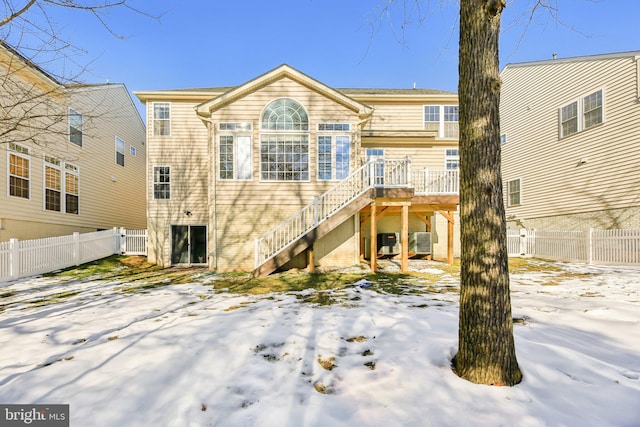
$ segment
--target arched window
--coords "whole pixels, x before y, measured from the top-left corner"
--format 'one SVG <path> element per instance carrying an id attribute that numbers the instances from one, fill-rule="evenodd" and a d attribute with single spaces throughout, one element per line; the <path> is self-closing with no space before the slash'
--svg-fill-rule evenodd
<path id="1" fill-rule="evenodd" d="M 303 106 L 292 99 L 282 98 L 270 102 L 265 108 L 261 116 L 260 157 L 261 181 L 309 181 L 309 125 L 308 116 Z"/>
<path id="2" fill-rule="evenodd" d="M 264 110 L 262 116 L 262 130 L 287 131 L 309 131 L 308 115 L 302 105 L 291 99 L 283 98 L 272 101 Z"/>

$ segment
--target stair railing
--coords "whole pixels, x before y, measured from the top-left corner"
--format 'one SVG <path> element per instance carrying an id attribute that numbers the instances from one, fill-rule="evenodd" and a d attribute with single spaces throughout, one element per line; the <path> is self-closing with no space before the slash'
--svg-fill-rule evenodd
<path id="1" fill-rule="evenodd" d="M 392 160 L 377 159 L 366 163 L 320 196 L 315 197 L 313 202 L 304 207 L 270 231 L 255 241 L 255 269 L 276 255 L 292 243 L 315 228 L 372 187 L 379 186 L 405 186 L 410 185 L 410 159 Z"/>

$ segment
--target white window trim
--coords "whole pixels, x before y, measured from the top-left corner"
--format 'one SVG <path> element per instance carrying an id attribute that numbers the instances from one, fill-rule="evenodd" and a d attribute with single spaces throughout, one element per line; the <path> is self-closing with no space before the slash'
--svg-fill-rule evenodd
<path id="1" fill-rule="evenodd" d="M 64 197 L 64 201 L 61 204 L 61 212 L 67 214 L 80 215 L 81 186 L 80 173 L 79 167 L 73 164 L 69 163 L 64 163 L 64 173 L 62 179 L 64 182 L 62 186 L 63 191 L 62 196 Z M 66 185 L 66 174 L 77 176 L 77 193 L 76 195 L 78 199 L 78 212 L 76 213 L 67 212 L 66 199 L 67 190 Z"/>
<path id="2" fill-rule="evenodd" d="M 336 178 L 337 166 L 337 151 L 336 146 L 338 137 L 345 137 L 348 139 L 349 147 L 349 160 L 347 177 L 351 173 L 352 169 L 353 152 L 353 146 L 351 136 L 347 131 L 319 131 L 316 137 L 316 180 L 325 182 L 334 181 L 340 181 L 345 178 Z M 331 137 L 331 178 L 320 178 L 320 158 L 319 153 L 320 137 Z"/>
<path id="3" fill-rule="evenodd" d="M 73 108 L 69 107 L 68 110 L 68 127 L 69 133 L 68 138 L 68 142 L 79 147 L 83 147 L 84 145 L 84 115 Z M 81 140 L 79 145 L 74 142 L 71 141 L 71 134 L 70 130 L 71 126 L 71 116 L 80 116 L 81 120 L 81 126 L 80 130 L 81 134 Z"/>
<path id="4" fill-rule="evenodd" d="M 450 147 L 445 147 L 444 150 L 444 169 L 447 170 L 454 170 L 459 169 L 460 162 L 460 158 L 459 147 L 452 146 Z M 447 160 L 457 160 L 458 168 L 454 169 L 448 169 L 447 166 Z M 447 155 L 447 150 L 454 150 L 454 149 L 459 153 L 455 156 L 451 155 Z"/>
<path id="5" fill-rule="evenodd" d="M 217 138 L 217 167 L 216 180 L 221 181 L 253 181 L 254 167 L 253 150 L 254 152 L 252 134 L 250 130 L 234 131 L 228 131 L 220 131 Z M 220 140 L 222 136 L 233 136 L 233 178 L 220 178 L 220 158 L 221 154 L 220 149 Z M 240 137 L 249 137 L 249 145 L 250 175 L 248 178 L 238 178 L 238 145 L 237 138 Z"/>
<path id="6" fill-rule="evenodd" d="M 121 138 L 117 136 L 115 136 L 114 144 L 114 148 L 115 152 L 114 153 L 115 158 L 114 159 L 116 165 L 120 166 L 125 167 L 126 161 L 126 145 L 127 147 L 126 141 L 125 141 Z M 122 148 L 122 152 L 121 152 L 123 159 L 123 164 L 118 163 L 118 153 L 120 153 L 118 149 L 118 142 L 121 142 Z"/>
<path id="7" fill-rule="evenodd" d="M 312 163 L 311 159 L 312 147 L 311 129 L 312 129 L 310 116 L 306 106 L 295 98 L 286 96 L 271 99 L 267 102 L 260 113 L 258 144 L 260 154 L 262 152 L 263 136 L 276 135 L 299 136 L 306 136 L 308 149 L 307 156 L 307 179 L 291 180 L 263 179 L 263 164 L 261 155 L 258 155 L 258 165 L 259 181 L 262 183 L 290 183 L 311 182 L 312 178 Z M 295 102 L 301 106 L 307 117 L 307 130 L 279 130 L 263 129 L 263 117 L 266 109 L 274 102 L 280 100 L 287 100 L 287 99 Z"/>
<path id="8" fill-rule="evenodd" d="M 151 121 L 150 132 L 152 137 L 156 137 L 163 138 L 171 137 L 172 133 L 172 117 L 173 113 L 172 108 L 172 102 L 159 101 L 157 102 L 151 102 Z M 169 125 L 168 126 L 169 132 L 165 135 L 155 134 L 155 104 L 164 104 L 168 105 L 169 111 L 169 119 L 158 119 L 161 120 L 168 120 Z"/>
<path id="9" fill-rule="evenodd" d="M 437 138 L 447 140 L 455 140 L 460 139 L 455 137 L 445 137 L 445 123 L 448 123 L 450 121 L 445 121 L 445 107 L 458 107 L 458 117 L 459 115 L 459 104 L 423 104 L 422 109 L 422 113 L 423 129 L 426 130 L 425 109 L 427 107 L 437 106 L 439 111 L 438 132 Z M 459 124 L 459 120 L 454 122 Z M 429 123 L 434 123 L 430 121 Z"/>
<path id="10" fill-rule="evenodd" d="M 523 196 L 522 179 L 523 178 L 520 177 L 512 179 L 506 181 L 506 185 L 507 207 L 514 207 L 521 206 L 523 203 Z M 509 184 L 514 181 L 518 181 L 519 183 L 518 190 L 519 188 L 519 202 L 515 204 L 511 204 L 511 193 Z"/>
<path id="11" fill-rule="evenodd" d="M 65 184 L 66 184 L 64 175 L 65 171 L 63 162 L 56 158 L 50 157 L 52 156 L 43 155 L 43 210 L 46 212 L 50 212 L 65 213 L 65 205 L 64 207 L 65 199 L 64 197 L 65 193 Z M 46 197 L 47 183 L 46 168 L 49 167 L 58 170 L 60 173 L 60 210 L 58 211 L 46 209 Z M 50 158 L 58 163 L 51 162 L 46 158 Z"/>
<path id="12" fill-rule="evenodd" d="M 171 200 L 173 196 L 172 179 L 172 167 L 169 165 L 152 165 L 152 186 L 151 190 L 152 200 L 157 201 L 164 201 Z M 169 172 L 169 198 L 155 198 L 155 185 L 156 184 L 155 177 L 156 176 L 155 171 L 156 168 L 168 168 Z M 166 184 L 164 183 L 158 183 L 161 184 Z"/>
<path id="13" fill-rule="evenodd" d="M 588 130 L 598 127 L 606 122 L 606 95 L 605 88 L 602 87 L 597 89 L 589 91 L 586 93 L 570 101 L 565 103 L 558 108 L 558 131 L 559 139 L 563 139 L 582 132 Z M 602 122 L 585 129 L 584 126 L 584 98 L 600 91 L 602 92 Z M 562 125 L 562 109 L 574 103 L 577 103 L 577 131 L 563 136 Z"/>
<path id="14" fill-rule="evenodd" d="M 7 175 L 6 192 L 7 196 L 15 199 L 22 200 L 32 200 L 32 176 L 31 172 L 32 166 L 32 159 L 31 152 L 30 148 L 26 147 L 22 145 L 13 143 L 9 143 L 9 147 L 7 150 L 6 164 L 7 166 Z M 12 154 L 22 158 L 28 160 L 29 164 L 28 169 L 28 178 L 27 179 L 29 183 L 29 197 L 27 198 L 16 196 L 10 195 L 10 179 L 11 175 L 10 162 L 10 157 Z M 12 146 L 19 147 L 27 151 L 27 153 L 22 153 L 13 149 Z"/>
<path id="15" fill-rule="evenodd" d="M 135 146 L 131 145 L 130 146 L 130 155 L 133 157 L 137 157 L 137 148 Z"/>

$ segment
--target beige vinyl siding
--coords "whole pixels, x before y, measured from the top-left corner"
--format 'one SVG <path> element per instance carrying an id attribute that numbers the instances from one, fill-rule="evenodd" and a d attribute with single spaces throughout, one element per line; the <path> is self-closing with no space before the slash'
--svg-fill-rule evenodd
<path id="1" fill-rule="evenodd" d="M 215 192 L 216 241 L 218 249 L 217 268 L 222 270 L 233 269 L 252 269 L 254 265 L 254 240 L 267 232 L 306 205 L 312 202 L 315 196 L 319 195 L 335 184 L 316 180 L 317 170 L 317 124 L 323 122 L 344 122 L 351 123 L 352 130 L 357 122 L 357 114 L 307 88 L 287 79 L 283 79 L 259 90 L 215 112 L 211 119 L 217 123 L 223 121 L 253 122 L 252 143 L 253 175 L 251 181 L 217 181 Z M 284 97 L 290 98 L 300 103 L 306 109 L 309 119 L 309 181 L 262 181 L 260 174 L 260 117 L 265 106 L 273 100 Z M 352 158 L 351 165 L 352 172 L 356 161 Z M 215 139 L 217 151 L 217 133 Z M 214 168 L 217 175 L 217 163 Z M 352 132 L 352 148 L 354 144 Z"/>
<path id="2" fill-rule="evenodd" d="M 507 215 L 515 215 L 520 218 L 531 218 L 623 208 L 640 205 L 637 195 L 640 191 L 640 150 L 637 145 L 640 138 L 640 111 L 636 96 L 636 63 L 633 56 L 570 62 L 546 63 L 534 66 L 508 67 L 502 73 L 503 82 L 501 104 L 501 131 L 508 134 L 508 142 L 502 146 L 504 182 L 522 177 L 522 206 L 507 209 Z M 604 94 L 604 123 L 578 133 L 559 139 L 558 124 L 558 108 L 601 89 Z"/>
<path id="3" fill-rule="evenodd" d="M 210 165 L 208 157 L 208 131 L 205 123 L 194 114 L 194 102 L 171 102 L 171 136 L 153 136 L 152 117 L 153 111 L 150 103 L 147 104 L 148 165 L 147 176 L 148 217 L 147 224 L 149 236 L 149 260 L 164 265 L 170 265 L 171 247 L 171 225 L 208 225 L 208 196 L 207 192 L 209 176 L 208 172 Z M 154 166 L 170 166 L 170 183 L 171 193 L 169 199 L 155 200 L 153 190 L 153 176 Z M 185 215 L 188 210 L 192 215 Z"/>
<path id="4" fill-rule="evenodd" d="M 65 119 L 52 128 L 45 145 L 20 144 L 31 149 L 30 164 L 30 199 L 26 200 L 8 196 L 7 183 L 7 144 L 0 144 L 0 198 L 1 202 L 0 217 L 8 224 L 0 232 L 0 241 L 15 237 L 19 239 L 54 236 L 77 231 L 85 232 L 116 227 L 146 228 L 145 174 L 146 162 L 144 126 L 124 86 L 120 85 L 87 86 L 81 90 L 69 89 L 66 96 L 57 101 L 61 114 L 66 114 L 70 106 L 83 115 L 83 147 L 69 142 L 67 137 L 68 123 Z M 45 210 L 44 177 L 44 154 L 77 167 L 79 171 L 79 214 L 66 213 L 63 204 L 61 212 Z M 115 138 L 116 134 L 127 142 L 126 167 L 115 165 Z M 133 159 L 129 154 L 130 145 L 136 146 L 137 156 Z M 63 162 L 61 177 L 63 182 L 65 169 Z M 61 200 L 66 197 L 62 191 Z"/>
<path id="5" fill-rule="evenodd" d="M 359 124 L 362 119 L 357 112 L 305 85 L 285 77 L 220 104 L 211 102 L 215 109 L 210 117 L 203 120 L 194 112 L 197 106 L 211 100 L 214 96 L 196 92 L 145 92 L 138 95 L 147 102 L 148 142 L 148 214 L 150 245 L 149 261 L 170 265 L 171 245 L 170 227 L 175 224 L 207 224 L 209 267 L 218 271 L 253 270 L 255 239 L 262 236 L 333 186 L 335 182 L 317 181 L 317 124 L 322 123 L 349 123 L 352 152 L 350 172 L 360 166 L 365 158 L 355 153 L 365 153 L 360 146 Z M 309 124 L 309 181 L 262 181 L 260 172 L 261 114 L 270 101 L 281 98 L 290 98 L 301 104 L 308 114 Z M 236 133 L 251 136 L 252 177 L 248 180 L 218 180 L 218 148 L 219 136 L 231 133 L 218 131 L 217 125 L 221 122 L 252 122 L 252 131 Z M 316 243 L 316 259 L 320 265 L 349 265 L 358 261 L 358 225 L 352 217 Z M 436 142 L 419 147 L 399 144 L 384 147 L 388 158 L 413 157 L 412 167 L 421 168 L 444 169 L 444 148 L 457 146 L 457 141 Z M 401 120 L 400 129 L 422 130 L 424 98 L 413 100 L 410 115 L 402 102 L 380 102 L 379 106 L 389 120 Z M 171 136 L 152 136 L 152 102 L 168 102 L 171 106 Z M 169 166 L 171 170 L 171 200 L 153 200 L 153 166 Z M 187 209 L 192 213 L 189 217 L 184 214 Z"/>

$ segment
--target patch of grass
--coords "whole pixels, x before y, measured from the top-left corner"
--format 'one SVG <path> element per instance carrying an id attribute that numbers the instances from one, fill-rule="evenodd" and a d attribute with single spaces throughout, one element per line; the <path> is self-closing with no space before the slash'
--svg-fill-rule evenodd
<path id="1" fill-rule="evenodd" d="M 336 360 L 336 358 L 332 356 L 326 359 L 323 359 L 320 355 L 318 358 L 318 362 L 325 370 L 330 371 L 337 367 L 338 366 L 334 363 Z"/>
<path id="2" fill-rule="evenodd" d="M 367 338 L 363 336 L 360 336 L 356 337 L 351 337 L 345 340 L 348 342 L 363 342 L 367 340 Z"/>
<path id="3" fill-rule="evenodd" d="M 559 266 L 552 264 L 548 262 L 535 259 L 515 257 L 508 258 L 509 268 L 510 273 L 520 274 L 530 272 L 560 272 L 563 270 Z"/>
<path id="4" fill-rule="evenodd" d="M 39 307 L 51 304 L 59 303 L 63 301 L 76 295 L 80 294 L 80 291 L 70 291 L 66 292 L 63 292 L 52 294 L 37 300 L 26 301 L 26 304 L 30 307 Z"/>
<path id="5" fill-rule="evenodd" d="M 325 384 L 319 381 L 314 384 L 314 387 L 317 392 L 323 394 L 333 394 L 335 391 L 333 387 L 325 385 Z"/>

